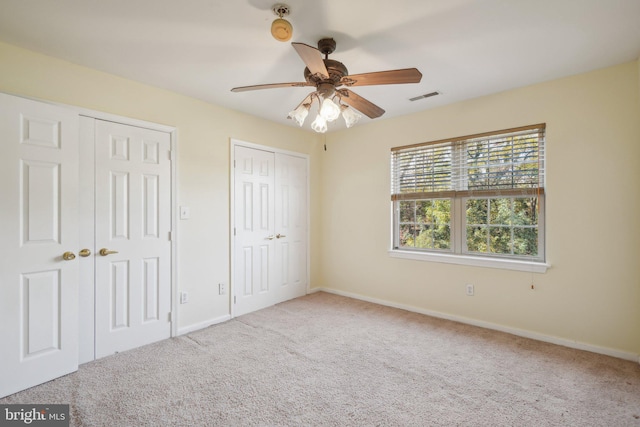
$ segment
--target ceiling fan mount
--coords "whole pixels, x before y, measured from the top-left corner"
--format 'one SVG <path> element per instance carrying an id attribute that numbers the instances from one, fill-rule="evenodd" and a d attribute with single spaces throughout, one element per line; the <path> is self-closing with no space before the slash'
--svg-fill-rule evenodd
<path id="1" fill-rule="evenodd" d="M 305 64 L 304 74 L 305 82 L 265 84 L 232 88 L 232 92 L 240 92 L 273 88 L 314 86 L 317 90 L 309 94 L 288 117 L 294 118 L 301 126 L 315 98 L 322 107 L 318 117 L 312 126 L 317 131 L 322 132 L 326 131 L 326 122 L 331 122 L 342 113 L 349 128 L 360 116 L 343 103 L 373 119 L 381 116 L 385 111 L 381 108 L 356 94 L 347 88 L 341 87 L 414 83 L 419 83 L 423 75 L 415 68 L 411 68 L 350 75 L 345 65 L 339 61 L 328 59 L 328 55 L 335 51 L 337 42 L 332 38 L 324 38 L 319 40 L 317 49 L 303 43 L 294 42 L 292 45 Z M 326 111 L 333 111 L 324 115 L 324 107 L 328 100 L 330 105 Z M 322 116 L 322 126 L 314 126 Z"/>
<path id="2" fill-rule="evenodd" d="M 325 55 L 326 60 L 326 56 L 334 52 L 336 48 L 336 41 L 332 38 L 323 38 L 318 41 L 318 49 L 321 53 Z"/>

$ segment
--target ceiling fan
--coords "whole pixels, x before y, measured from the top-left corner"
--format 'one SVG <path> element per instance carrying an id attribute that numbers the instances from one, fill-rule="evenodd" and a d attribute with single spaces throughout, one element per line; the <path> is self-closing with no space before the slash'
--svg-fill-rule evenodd
<path id="1" fill-rule="evenodd" d="M 356 110 L 373 119 L 381 116 L 385 113 L 383 109 L 348 89 L 353 86 L 419 83 L 423 74 L 415 68 L 411 68 L 349 75 L 346 67 L 343 63 L 327 58 L 336 48 L 336 41 L 330 37 L 319 40 L 317 49 L 304 43 L 295 42 L 291 44 L 306 65 L 304 72 L 305 82 L 278 83 L 236 87 L 231 92 L 240 92 L 264 89 L 288 87 L 303 87 L 307 86 L 316 87 L 315 91 L 308 95 L 294 110 L 290 112 L 288 118 L 293 118 L 301 127 L 314 100 L 318 100 L 320 107 L 318 116 L 311 126 L 316 132 L 326 132 L 328 123 L 334 120 L 342 114 L 347 126 L 351 127 L 362 116 Z"/>

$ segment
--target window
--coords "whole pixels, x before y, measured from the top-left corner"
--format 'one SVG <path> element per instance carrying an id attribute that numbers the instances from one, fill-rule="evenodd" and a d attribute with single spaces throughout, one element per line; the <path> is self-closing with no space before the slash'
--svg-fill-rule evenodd
<path id="1" fill-rule="evenodd" d="M 544 154 L 545 124 L 531 126 L 420 144 L 393 148 L 391 152 L 393 223 L 393 249 L 397 250 L 540 262 L 544 262 Z"/>

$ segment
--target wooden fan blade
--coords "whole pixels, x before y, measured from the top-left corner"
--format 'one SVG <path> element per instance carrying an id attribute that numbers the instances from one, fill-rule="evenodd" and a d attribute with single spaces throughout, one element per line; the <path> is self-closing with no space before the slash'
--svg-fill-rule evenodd
<path id="1" fill-rule="evenodd" d="M 236 87 L 231 89 L 232 92 L 240 92 L 256 90 L 275 88 L 292 87 L 298 87 L 315 86 L 308 82 L 292 82 L 290 83 L 281 83 L 267 84 L 246 86 L 240 87 Z"/>
<path id="2" fill-rule="evenodd" d="M 293 42 L 292 45 L 295 49 L 305 64 L 312 74 L 319 74 L 325 78 L 329 79 L 329 73 L 322 58 L 322 53 L 316 48 L 303 43 Z"/>
<path id="3" fill-rule="evenodd" d="M 422 74 L 415 68 L 408 68 L 406 69 L 392 70 L 386 71 L 349 75 L 342 78 L 339 84 L 349 86 L 379 85 L 394 84 L 417 83 L 421 81 Z"/>
<path id="4" fill-rule="evenodd" d="M 337 91 L 340 93 L 342 101 L 369 117 L 373 119 L 382 116 L 386 111 L 362 97 L 347 89 L 341 89 Z"/>

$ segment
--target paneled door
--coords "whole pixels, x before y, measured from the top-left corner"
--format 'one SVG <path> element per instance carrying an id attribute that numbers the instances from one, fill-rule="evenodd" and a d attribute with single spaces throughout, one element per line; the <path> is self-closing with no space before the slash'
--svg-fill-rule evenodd
<path id="1" fill-rule="evenodd" d="M 306 294 L 307 280 L 307 160 L 302 157 L 238 145 L 234 145 L 234 191 L 233 198 L 234 210 L 233 295 L 233 315 L 237 316 L 276 304 Z"/>
<path id="2" fill-rule="evenodd" d="M 276 238 L 275 257 L 277 261 L 276 270 L 276 293 L 278 302 L 306 295 L 307 273 L 307 172 L 307 160 L 301 157 L 280 153 L 275 153 L 275 220 Z"/>
<path id="3" fill-rule="evenodd" d="M 95 243 L 96 359 L 170 337 L 170 302 L 171 254 L 170 231 L 171 200 L 170 135 L 166 133 L 107 121 L 95 120 Z"/>
<path id="4" fill-rule="evenodd" d="M 235 305 L 234 315 L 240 315 L 275 304 L 277 300 L 274 290 L 275 234 L 274 200 L 275 173 L 274 169 L 275 161 L 274 153 L 240 146 L 236 146 L 234 152 L 234 186 L 235 220 L 234 282 L 233 286 Z"/>
<path id="5" fill-rule="evenodd" d="M 0 187 L 2 197 L 0 215 L 0 398 L 77 370 L 78 362 L 78 232 L 78 137 L 78 115 L 64 108 L 11 96 L 0 93 L 0 144 L 2 151 L 0 158 Z"/>

